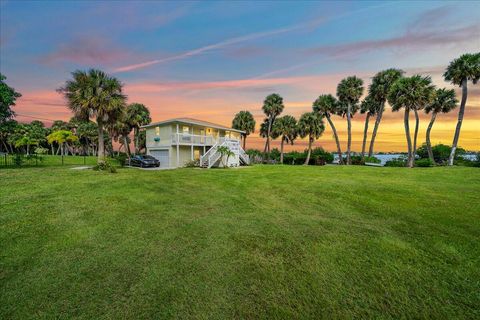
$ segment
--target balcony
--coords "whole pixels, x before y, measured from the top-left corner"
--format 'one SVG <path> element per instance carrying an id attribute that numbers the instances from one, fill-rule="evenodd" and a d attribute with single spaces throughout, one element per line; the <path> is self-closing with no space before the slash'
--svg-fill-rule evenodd
<path id="1" fill-rule="evenodd" d="M 213 146 L 216 142 L 221 140 L 225 138 L 221 137 L 216 137 L 209 135 L 197 135 L 185 133 L 174 133 L 171 138 L 173 146 L 174 145 L 178 144 L 177 143 L 181 145 L 198 145 Z"/>

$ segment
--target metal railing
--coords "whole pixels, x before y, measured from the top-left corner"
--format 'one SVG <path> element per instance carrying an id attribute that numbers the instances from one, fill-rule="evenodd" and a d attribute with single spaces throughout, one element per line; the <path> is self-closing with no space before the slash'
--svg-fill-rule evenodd
<path id="1" fill-rule="evenodd" d="M 219 142 L 222 143 L 226 140 L 238 141 L 240 140 L 230 138 L 222 137 L 217 137 L 210 135 L 199 135 L 184 133 L 173 133 L 171 137 L 172 144 L 191 144 L 204 145 L 208 145 L 212 146 Z"/>

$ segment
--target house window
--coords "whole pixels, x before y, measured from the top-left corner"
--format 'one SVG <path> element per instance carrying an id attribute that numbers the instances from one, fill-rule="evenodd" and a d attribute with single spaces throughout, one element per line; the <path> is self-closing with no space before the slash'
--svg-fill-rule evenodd
<path id="1" fill-rule="evenodd" d="M 208 131 L 206 131 L 208 135 L 211 135 L 212 131 L 212 129 L 210 128 L 205 129 Z"/>
<path id="2" fill-rule="evenodd" d="M 155 133 L 158 137 L 160 134 L 160 128 L 159 127 L 155 127 Z"/>
<path id="3" fill-rule="evenodd" d="M 189 127 L 187 126 L 183 126 L 182 129 L 183 133 L 185 134 L 189 134 Z"/>
<path id="4" fill-rule="evenodd" d="M 199 160 L 200 158 L 200 150 L 196 149 L 194 151 L 194 160 Z"/>

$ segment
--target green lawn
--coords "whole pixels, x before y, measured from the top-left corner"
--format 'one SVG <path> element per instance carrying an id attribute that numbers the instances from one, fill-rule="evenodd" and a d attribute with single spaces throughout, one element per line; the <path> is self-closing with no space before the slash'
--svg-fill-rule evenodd
<path id="1" fill-rule="evenodd" d="M 211 319 L 252 318 L 438 318 L 480 319 L 480 170 L 475 168 L 406 168 L 267 166 L 256 166 L 248 168 L 221 170 L 184 169 L 161 171 L 147 171 L 121 168 L 117 174 L 53 167 L 0 170 L 0 319 L 51 318 L 111 319 L 148 318 L 207 318 Z"/>

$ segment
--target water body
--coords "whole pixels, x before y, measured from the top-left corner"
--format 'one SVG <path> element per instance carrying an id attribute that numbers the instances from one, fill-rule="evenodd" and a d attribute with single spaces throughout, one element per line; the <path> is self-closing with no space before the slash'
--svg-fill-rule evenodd
<path id="1" fill-rule="evenodd" d="M 375 154 L 374 157 L 380 160 L 380 164 L 383 166 L 387 163 L 385 162 L 398 158 L 404 158 L 408 157 L 404 154 L 397 153 L 399 154 Z M 462 157 L 467 160 L 474 161 L 478 158 L 476 154 L 466 154 L 462 156 Z M 334 154 L 334 161 L 331 163 L 338 164 L 338 160 L 339 158 L 337 154 Z"/>

